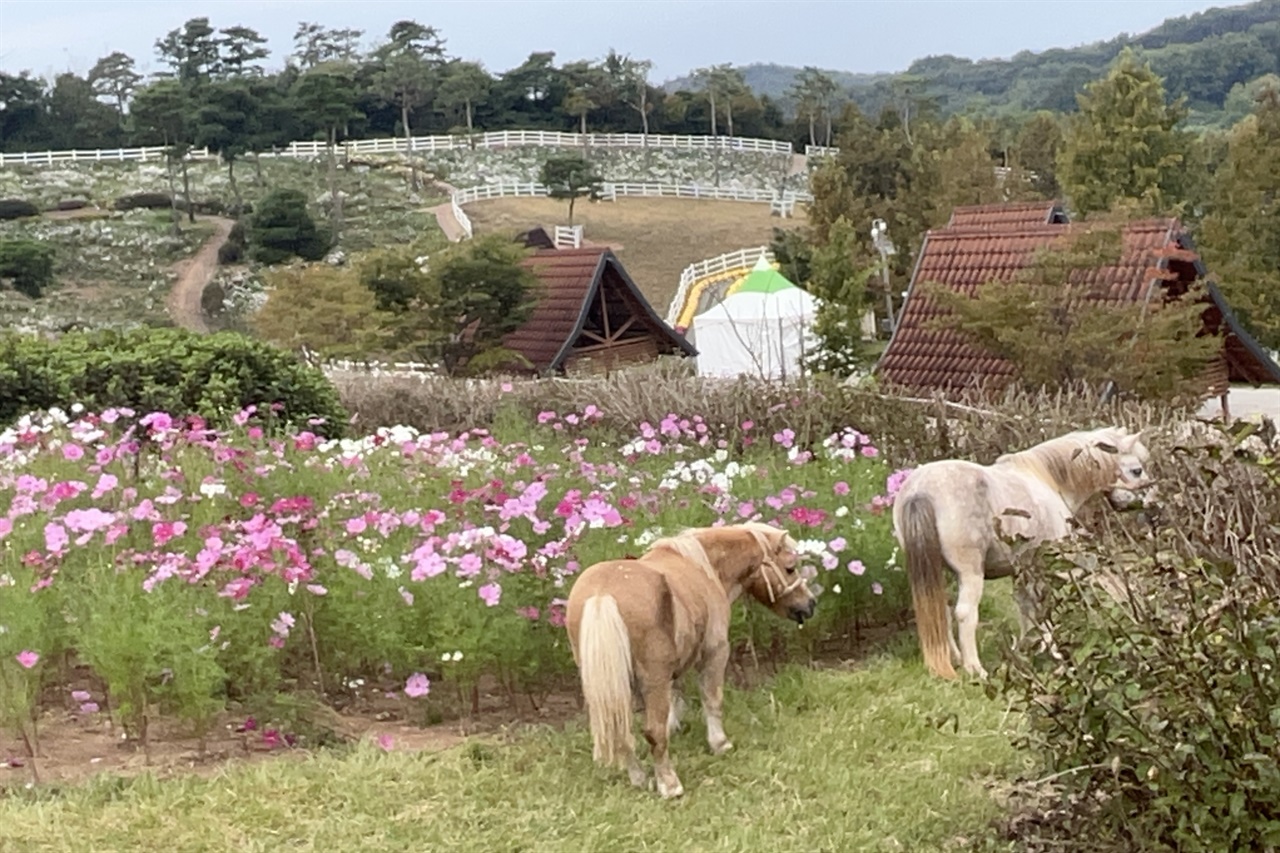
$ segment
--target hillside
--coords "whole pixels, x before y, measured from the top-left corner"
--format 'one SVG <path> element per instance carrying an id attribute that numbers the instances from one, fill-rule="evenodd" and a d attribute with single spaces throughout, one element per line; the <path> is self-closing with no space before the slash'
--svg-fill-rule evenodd
<path id="1" fill-rule="evenodd" d="M 1172 97 L 1185 96 L 1192 113 L 1189 124 L 1203 126 L 1221 125 L 1223 106 L 1233 89 L 1267 74 L 1280 73 L 1280 0 L 1259 0 L 1169 19 L 1148 32 L 1136 35 L 1120 34 L 1112 39 L 1072 48 L 1057 48 L 1039 52 L 1024 51 L 1006 59 L 975 60 L 949 55 L 923 57 L 898 74 L 854 74 L 827 70 L 864 112 L 876 113 L 890 101 L 894 88 L 904 86 L 935 103 L 945 115 L 971 111 L 1000 115 L 1038 110 L 1074 111 L 1075 95 L 1083 84 L 1101 75 L 1124 47 L 1133 47 L 1166 81 L 1166 88 Z M 744 77 L 757 95 L 767 95 L 789 106 L 787 92 L 800 68 L 777 65 L 743 66 Z M 665 84 L 668 90 L 692 87 L 691 77 L 686 76 Z"/>

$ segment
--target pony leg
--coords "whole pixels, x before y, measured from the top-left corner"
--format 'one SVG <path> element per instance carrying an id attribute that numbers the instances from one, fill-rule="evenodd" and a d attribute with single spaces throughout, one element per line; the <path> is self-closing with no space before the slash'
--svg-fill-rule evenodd
<path id="1" fill-rule="evenodd" d="M 948 640 L 953 664 L 958 665 L 962 663 L 961 653 L 956 640 L 956 633 L 955 620 L 953 616 L 952 610 L 947 608 L 947 628 Z"/>
<path id="2" fill-rule="evenodd" d="M 686 704 L 680 686 L 673 682 L 672 691 L 672 699 L 668 716 L 667 730 L 669 736 L 677 732 L 680 728 L 682 716 L 686 708 Z"/>
<path id="3" fill-rule="evenodd" d="M 976 637 L 979 603 L 983 594 L 984 578 L 980 559 L 975 569 L 967 569 L 959 572 L 959 586 L 955 611 L 956 620 L 959 624 L 959 642 L 963 667 L 968 672 L 983 678 L 987 676 L 986 670 L 982 667 L 978 652 Z"/>
<path id="4" fill-rule="evenodd" d="M 699 674 L 699 686 L 707 732 L 707 743 L 713 754 L 720 755 L 732 749 L 732 744 L 727 738 L 723 729 L 722 719 L 724 675 L 728 660 L 729 650 L 727 643 L 719 647 L 708 656 L 704 665 Z"/>
<path id="5" fill-rule="evenodd" d="M 645 714 L 644 735 L 650 746 L 658 792 L 664 798 L 680 797 L 683 793 L 682 786 L 670 759 L 667 726 L 671 709 L 672 682 L 669 676 L 645 681 Z"/>

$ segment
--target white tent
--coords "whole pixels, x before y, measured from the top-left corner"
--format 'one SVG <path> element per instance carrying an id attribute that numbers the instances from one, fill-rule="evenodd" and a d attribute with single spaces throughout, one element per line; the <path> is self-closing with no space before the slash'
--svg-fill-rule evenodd
<path id="1" fill-rule="evenodd" d="M 698 353 L 699 375 L 728 377 L 748 375 L 772 379 L 791 379 L 803 374 L 802 359 L 817 347 L 812 328 L 818 300 L 773 269 L 762 255 L 751 273 L 729 290 L 724 300 L 693 318 L 692 329 Z"/>

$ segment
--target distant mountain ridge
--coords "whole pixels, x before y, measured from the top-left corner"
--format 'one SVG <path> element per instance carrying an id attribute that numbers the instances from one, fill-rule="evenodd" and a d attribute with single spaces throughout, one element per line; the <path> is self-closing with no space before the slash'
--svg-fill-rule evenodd
<path id="1" fill-rule="evenodd" d="M 1211 124 L 1235 86 L 1242 86 L 1266 74 L 1280 74 L 1280 0 L 1259 0 L 1238 6 L 1220 7 L 1170 19 L 1139 35 L 1118 34 L 1115 38 L 1073 48 L 1053 48 L 1040 52 L 1022 51 L 1007 59 L 974 60 L 948 55 L 922 57 L 901 72 L 872 74 L 825 70 L 865 112 L 874 113 L 893 100 L 892 87 L 905 84 L 934 101 L 945 115 L 969 111 L 999 115 L 1045 109 L 1068 112 L 1075 109 L 1075 95 L 1083 84 L 1100 76 L 1126 45 L 1135 49 L 1165 80 L 1170 97 L 1186 95 L 1195 120 Z M 766 95 L 790 109 L 788 91 L 801 68 L 758 62 L 740 68 L 747 83 L 757 95 Z M 697 88 L 691 73 L 664 83 L 666 91 Z"/>

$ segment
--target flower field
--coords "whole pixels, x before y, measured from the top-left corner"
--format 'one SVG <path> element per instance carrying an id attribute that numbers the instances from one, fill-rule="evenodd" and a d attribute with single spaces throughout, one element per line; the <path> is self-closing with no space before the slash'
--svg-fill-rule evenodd
<path id="1" fill-rule="evenodd" d="M 897 619 L 909 598 L 885 511 L 904 473 L 885 466 L 872 440 L 849 427 L 814 447 L 798 447 L 791 429 L 762 434 L 753 423 L 717 424 L 675 413 L 624 436 L 603 428 L 594 405 L 578 412 L 542 412 L 533 424 L 515 415 L 499 418 L 492 430 L 423 434 L 406 427 L 385 428 L 361 439 L 325 440 L 310 432 L 284 433 L 268 411 L 243 410 L 228 433 L 162 413 L 54 411 L 24 418 L 0 437 L 0 723 L 38 753 L 38 712 L 52 704 L 82 716 L 109 715 L 129 740 L 145 743 L 157 715 L 175 718 L 204 734 L 229 707 L 253 712 L 281 694 L 305 690 L 328 696 L 378 696 L 410 721 L 438 719 L 444 698 L 464 699 L 482 678 L 532 698 L 575 672 L 563 627 L 563 603 L 576 571 L 598 560 L 640 554 L 653 539 L 684 527 L 756 519 L 782 524 L 801 542 L 821 591 L 817 617 L 800 629 L 756 608 L 735 607 L 733 638 L 739 646 L 803 656 L 844 641 L 858 627 Z"/>

